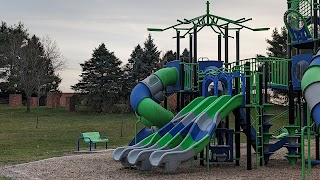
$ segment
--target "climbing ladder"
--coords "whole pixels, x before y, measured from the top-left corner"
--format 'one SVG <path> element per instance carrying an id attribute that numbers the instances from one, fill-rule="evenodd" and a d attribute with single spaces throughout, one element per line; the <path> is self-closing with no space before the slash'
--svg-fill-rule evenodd
<path id="1" fill-rule="evenodd" d="M 291 0 L 290 3 L 290 8 L 284 15 L 284 21 L 290 35 L 293 44 L 309 42 L 307 41 L 313 41 L 313 33 L 312 29 L 313 17 L 312 15 L 314 6 L 318 6 L 318 4 L 313 4 L 312 0 Z"/>

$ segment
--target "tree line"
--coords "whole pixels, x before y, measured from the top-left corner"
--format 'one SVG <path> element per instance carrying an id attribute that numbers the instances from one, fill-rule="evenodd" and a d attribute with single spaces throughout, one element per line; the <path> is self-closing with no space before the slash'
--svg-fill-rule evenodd
<path id="1" fill-rule="evenodd" d="M 147 77 L 154 72 L 163 67 L 165 63 L 176 59 L 176 53 L 171 50 L 168 51 L 160 58 L 161 52 L 156 45 L 150 33 L 142 46 L 139 44 L 135 46 L 126 64 L 122 65 L 122 62 L 116 56 L 114 53 L 107 49 L 106 45 L 103 43 L 93 50 L 92 58 L 79 65 L 82 67 L 81 79 L 78 83 L 72 86 L 72 89 L 81 94 L 81 98 L 80 99 L 82 103 L 90 107 L 97 112 L 115 112 L 120 110 L 114 104 L 121 103 L 129 105 L 129 97 L 132 90 L 137 83 Z M 188 57 L 189 53 L 187 49 L 184 49 L 182 56 Z"/>
<path id="2" fill-rule="evenodd" d="M 28 29 L 25 28 L 23 23 L 19 22 L 17 25 L 9 26 L 4 22 L 1 22 L 0 31 L 0 87 L 1 93 L 19 92 L 25 94 L 26 98 L 27 111 L 30 111 L 30 99 L 33 94 L 37 94 L 38 98 L 41 94 L 41 92 L 58 91 L 58 87 L 61 81 L 61 79 L 56 72 L 64 66 L 64 61 L 56 42 L 49 37 L 38 37 L 38 36 L 29 34 Z"/>
<path id="3" fill-rule="evenodd" d="M 166 51 L 162 57 L 160 57 L 161 51 L 159 51 L 150 34 L 149 34 L 142 46 L 139 44 L 134 47 L 127 64 L 121 66 L 122 62 L 118 59 L 114 53 L 107 49 L 104 43 L 103 43 L 93 50 L 92 58 L 79 65 L 82 67 L 81 80 L 76 84 L 72 86 L 72 89 L 80 93 L 82 103 L 90 107 L 97 112 L 114 112 L 120 110 L 114 105 L 120 102 L 129 105 L 129 97 L 132 90 L 137 83 L 147 77 L 154 72 L 163 67 L 165 63 L 176 59 L 176 52 L 170 50 Z M 286 57 L 287 52 L 287 31 L 284 27 L 279 31 L 276 27 L 273 31 L 271 39 L 266 39 L 266 41 L 269 45 L 267 48 L 267 56 L 272 57 Z M 191 62 L 189 55 L 189 51 L 185 48 L 180 56 L 186 62 Z"/>
<path id="4" fill-rule="evenodd" d="M 79 82 L 70 87 L 80 94 L 80 102 L 98 112 L 114 112 L 118 110 L 114 105 L 118 103 L 129 104 L 129 97 L 132 90 L 137 83 L 147 77 L 152 73 L 163 67 L 165 63 L 176 59 L 176 52 L 169 50 L 164 53 L 161 58 L 161 52 L 156 45 L 150 33 L 142 45 L 138 44 L 134 47 L 132 52 L 126 64 L 122 64 L 122 61 L 111 51 L 103 43 L 93 50 L 92 57 L 80 64 L 82 71 Z M 63 68 L 65 61 L 58 48 L 57 43 L 52 40 L 48 37 L 40 38 L 35 35 L 30 35 L 28 31 L 21 22 L 16 25 L 9 26 L 3 21 L 0 27 L 0 86 L 1 92 L 17 92 L 24 93 L 27 98 L 27 110 L 30 111 L 30 99 L 33 94 L 40 96 L 42 92 L 59 91 L 58 87 L 61 81 L 57 71 Z M 267 48 L 267 56 L 285 57 L 286 53 L 286 42 L 287 32 L 285 28 L 279 29 L 275 28 L 270 39 L 265 39 L 269 45 Z M 180 56 L 187 62 L 191 62 L 189 55 L 189 51 L 185 48 Z"/>

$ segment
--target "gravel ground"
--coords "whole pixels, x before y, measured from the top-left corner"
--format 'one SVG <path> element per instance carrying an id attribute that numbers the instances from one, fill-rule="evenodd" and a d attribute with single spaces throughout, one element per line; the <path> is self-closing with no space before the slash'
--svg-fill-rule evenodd
<path id="1" fill-rule="evenodd" d="M 282 179 L 286 180 L 291 179 L 301 179 L 301 161 L 299 160 L 297 165 L 293 166 L 289 166 L 287 161 L 284 156 L 287 151 L 284 147 L 272 156 L 267 166 L 254 169 L 250 171 L 246 170 L 246 148 L 244 143 L 241 147 L 242 158 L 240 162 L 240 166 L 236 166 L 233 164 L 223 164 L 221 168 L 218 165 L 212 164 L 210 168 L 210 172 L 207 172 L 205 167 L 200 166 L 198 161 L 195 161 L 192 167 L 190 162 L 186 162 L 180 165 L 177 171 L 173 174 L 165 174 L 159 168 L 155 168 L 151 171 L 145 172 L 141 172 L 135 169 L 127 169 L 122 167 L 120 163 L 116 162 L 112 159 L 112 154 L 113 150 L 106 151 L 101 153 L 84 154 L 52 158 L 33 162 L 9 166 L 0 167 L 0 175 L 8 176 L 17 179 L 114 179 L 169 179 L 231 179 L 235 179 L 239 180 L 244 179 L 248 180 L 259 179 Z M 320 179 L 320 167 L 314 167 L 311 172 L 307 177 L 307 179 Z M 255 166 L 255 155 L 252 155 L 253 163 L 253 169 Z"/>

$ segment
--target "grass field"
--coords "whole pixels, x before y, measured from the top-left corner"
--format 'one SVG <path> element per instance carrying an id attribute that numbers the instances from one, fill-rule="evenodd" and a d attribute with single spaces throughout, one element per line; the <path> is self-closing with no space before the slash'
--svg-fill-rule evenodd
<path id="1" fill-rule="evenodd" d="M 36 115 L 37 109 L 32 109 L 31 112 L 27 113 L 24 108 L 12 108 L 4 106 L 0 106 L 0 164 L 13 164 L 32 161 L 56 156 L 60 156 L 74 152 L 77 147 L 77 140 L 81 132 L 92 131 L 99 131 L 101 135 L 106 135 L 110 140 L 109 147 L 112 148 L 127 144 L 131 141 L 134 136 L 134 128 L 135 118 L 134 114 L 104 114 L 90 113 L 85 111 L 67 112 L 63 109 L 48 109 L 44 107 L 39 108 L 39 127 L 36 129 Z M 122 119 L 123 119 L 124 125 L 123 137 L 120 137 Z M 82 148 L 88 149 L 88 145 L 81 143 Z M 98 148 L 104 148 L 103 144 L 98 144 Z"/>
<path id="2" fill-rule="evenodd" d="M 0 176 L 0 180 L 12 180 L 14 178 L 4 176 Z"/>
<path id="3" fill-rule="evenodd" d="M 66 112 L 63 108 L 52 109 L 48 109 L 44 107 L 39 108 L 33 108 L 28 114 L 25 110 L 25 107 L 17 108 L 13 108 L 6 106 L 0 106 L 0 165 L 14 164 L 33 161 L 57 156 L 61 156 L 73 153 L 77 147 L 77 140 L 81 132 L 92 131 L 99 131 L 101 135 L 107 135 L 110 141 L 109 148 L 115 148 L 119 146 L 126 145 L 131 141 L 134 136 L 134 131 L 135 117 L 133 113 L 125 114 L 101 114 L 93 113 L 83 110 L 78 110 L 75 112 Z M 272 110 L 273 113 L 277 114 L 287 109 L 283 107 L 274 107 Z M 288 120 L 285 120 L 274 125 L 273 130 L 282 126 Z M 36 129 L 36 120 L 37 110 L 39 113 L 39 127 Z M 234 127 L 234 122 L 232 114 L 230 117 L 230 127 Z M 121 123 L 123 119 L 123 137 L 120 136 Z M 82 149 L 88 149 L 88 145 L 81 143 Z M 103 144 L 98 144 L 98 148 L 104 148 Z M 241 137 L 244 142 L 245 137 L 243 134 Z"/>

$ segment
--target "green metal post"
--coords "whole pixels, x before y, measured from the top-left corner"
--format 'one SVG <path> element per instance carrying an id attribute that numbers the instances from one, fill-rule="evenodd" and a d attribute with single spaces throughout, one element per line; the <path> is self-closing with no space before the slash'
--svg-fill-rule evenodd
<path id="1" fill-rule="evenodd" d="M 311 134 L 310 129 L 309 127 L 307 131 L 308 139 L 308 172 L 312 171 L 311 170 L 311 147 L 310 149 L 311 145 L 310 138 L 310 132 Z M 308 106 L 307 113 L 307 126 L 311 127 L 311 112 Z"/>
<path id="2" fill-rule="evenodd" d="M 306 175 L 305 170 L 305 153 L 304 140 L 305 130 L 307 130 L 307 136 L 308 146 L 307 144 L 308 156 L 307 160 L 308 162 L 308 173 L 310 173 L 311 169 L 311 144 L 310 139 L 311 141 L 310 133 L 311 125 L 311 121 L 310 117 L 311 117 L 310 109 L 308 107 L 307 110 L 307 126 L 304 126 L 301 131 L 301 153 L 302 157 L 301 161 L 302 165 L 302 179 L 304 180 Z"/>
<path id="3" fill-rule="evenodd" d="M 310 128 L 312 127 L 308 126 L 304 126 L 301 131 L 301 152 L 302 158 L 301 156 L 302 170 L 302 179 L 304 180 L 305 178 L 305 155 L 304 138 L 305 138 L 304 136 L 306 128 L 307 130 L 308 147 L 308 172 L 310 172 L 311 164 L 311 159 L 309 143 L 310 141 Z M 309 165 L 310 163 L 310 167 Z"/>
<path id="4" fill-rule="evenodd" d="M 207 172 L 211 171 L 210 170 L 209 167 L 210 169 L 209 162 L 209 150 L 210 142 L 206 147 L 206 162 L 207 168 Z"/>
<path id="5" fill-rule="evenodd" d="M 136 121 L 135 126 L 135 144 L 137 144 L 137 126 L 140 121 L 141 123 L 141 118 L 140 116 L 139 120 Z"/>
<path id="6" fill-rule="evenodd" d="M 256 89 L 256 93 L 258 94 L 259 112 L 259 120 L 258 124 L 259 126 L 259 132 L 261 137 L 262 137 L 260 141 L 261 145 L 260 149 L 258 151 L 260 154 L 260 166 L 263 166 L 264 164 L 264 146 L 263 127 L 263 99 L 262 95 L 263 75 L 263 70 L 261 67 L 261 72 L 258 73 L 258 89 Z"/>

